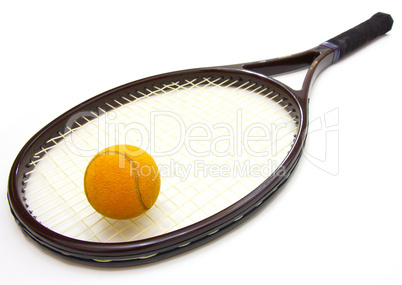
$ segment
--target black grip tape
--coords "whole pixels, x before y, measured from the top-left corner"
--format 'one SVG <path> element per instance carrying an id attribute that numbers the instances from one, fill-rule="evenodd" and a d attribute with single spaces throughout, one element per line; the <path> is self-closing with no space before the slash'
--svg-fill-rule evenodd
<path id="1" fill-rule="evenodd" d="M 339 47 L 339 59 L 348 54 L 354 51 L 367 43 L 391 30 L 393 23 L 392 17 L 388 14 L 378 12 L 369 19 L 368 20 L 349 30 L 327 41 Z"/>

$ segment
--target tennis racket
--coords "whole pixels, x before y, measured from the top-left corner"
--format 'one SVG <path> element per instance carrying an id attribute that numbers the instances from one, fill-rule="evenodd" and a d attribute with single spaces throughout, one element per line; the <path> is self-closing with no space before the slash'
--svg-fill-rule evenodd
<path id="1" fill-rule="evenodd" d="M 322 70 L 372 40 L 391 30 L 393 21 L 390 15 L 377 13 L 367 21 L 307 51 L 286 57 L 236 65 L 185 70 L 154 76 L 126 84 L 89 99 L 61 115 L 43 128 L 26 143 L 15 160 L 9 177 L 8 198 L 12 214 L 24 233 L 42 247 L 64 258 L 84 264 L 100 266 L 122 266 L 142 264 L 160 260 L 190 250 L 216 238 L 235 227 L 255 213 L 288 179 L 300 158 L 307 134 L 308 122 L 308 94 L 313 81 Z M 115 144 L 130 144 L 143 148 L 153 156 L 159 167 L 162 182 L 160 194 L 154 206 L 141 216 L 125 220 L 113 220 L 100 215 L 89 204 L 84 193 L 83 178 L 88 163 L 98 151 Z M 269 76 L 298 70 L 308 68 L 301 90 L 294 90 Z"/>

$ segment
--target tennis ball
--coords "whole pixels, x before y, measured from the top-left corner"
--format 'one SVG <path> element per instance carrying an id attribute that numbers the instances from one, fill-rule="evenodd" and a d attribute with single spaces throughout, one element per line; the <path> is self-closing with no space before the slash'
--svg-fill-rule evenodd
<path id="1" fill-rule="evenodd" d="M 115 219 L 129 219 L 140 215 L 152 207 L 156 201 L 160 190 L 160 175 L 156 164 L 153 158 L 146 152 L 140 148 L 130 145 L 117 145 L 107 148 L 99 152 L 90 162 L 87 167 L 84 177 L 84 183 L 85 193 L 89 202 L 96 211 L 107 217 Z"/>

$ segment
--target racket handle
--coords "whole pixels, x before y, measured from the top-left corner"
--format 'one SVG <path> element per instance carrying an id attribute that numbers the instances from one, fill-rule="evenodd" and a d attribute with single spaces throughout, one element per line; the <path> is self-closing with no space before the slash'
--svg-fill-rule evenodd
<path id="1" fill-rule="evenodd" d="M 391 15 L 379 12 L 378 12 L 369 19 L 368 20 L 349 30 L 327 41 L 327 43 L 330 43 L 334 45 L 338 48 L 339 54 L 338 60 L 345 56 L 366 44 L 376 38 L 386 33 L 391 30 L 393 24 L 393 20 Z"/>

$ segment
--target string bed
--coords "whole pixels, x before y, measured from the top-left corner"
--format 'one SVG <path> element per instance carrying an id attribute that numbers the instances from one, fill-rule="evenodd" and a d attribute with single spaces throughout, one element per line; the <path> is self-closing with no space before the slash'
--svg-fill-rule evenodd
<path id="1" fill-rule="evenodd" d="M 237 80 L 207 77 L 175 81 L 159 86 L 153 86 L 105 103 L 95 111 L 82 112 L 71 118 L 64 131 L 53 137 L 35 154 L 30 163 L 35 167 L 24 175 L 28 178 L 24 181 L 24 199 L 29 211 L 40 223 L 58 233 L 77 239 L 96 242 L 119 242 L 139 240 L 164 234 L 197 222 L 218 212 L 238 201 L 257 187 L 280 165 L 292 147 L 298 128 L 297 117 L 285 99 L 276 91 L 253 82 L 241 82 Z M 131 144 L 142 148 L 153 156 L 159 168 L 161 176 L 161 190 L 157 201 L 151 209 L 141 216 L 126 220 L 114 220 L 102 216 L 91 207 L 86 198 L 83 186 L 83 177 L 87 166 L 92 157 L 102 149 L 115 144 Z"/>

